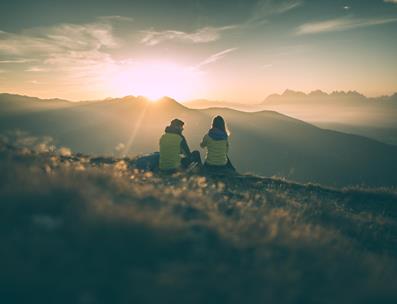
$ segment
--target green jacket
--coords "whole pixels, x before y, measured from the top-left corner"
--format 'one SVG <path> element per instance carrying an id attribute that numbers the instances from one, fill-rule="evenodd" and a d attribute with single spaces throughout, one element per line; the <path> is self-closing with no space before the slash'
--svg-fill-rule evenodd
<path id="1" fill-rule="evenodd" d="M 218 139 L 220 138 L 215 139 L 208 134 L 206 134 L 203 139 L 200 145 L 203 148 L 207 148 L 206 158 L 205 162 L 210 165 L 219 166 L 221 166 L 226 165 L 228 160 L 227 155 L 229 146 L 228 139 Z"/>
<path id="2" fill-rule="evenodd" d="M 167 126 L 165 134 L 162 135 L 159 142 L 160 148 L 160 155 L 159 166 L 160 170 L 167 170 L 178 169 L 181 164 L 181 154 L 188 156 L 190 155 L 190 151 L 186 141 L 183 135 L 175 131 L 171 128 Z"/>

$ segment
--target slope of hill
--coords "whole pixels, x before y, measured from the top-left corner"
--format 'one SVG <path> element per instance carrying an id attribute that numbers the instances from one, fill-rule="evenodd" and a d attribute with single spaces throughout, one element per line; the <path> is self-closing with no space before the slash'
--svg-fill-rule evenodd
<path id="1" fill-rule="evenodd" d="M 397 147 L 383 144 L 361 137 L 321 129 L 293 118 L 271 111 L 248 113 L 223 108 L 202 110 L 194 110 L 183 106 L 170 98 L 165 98 L 153 104 L 141 97 L 126 97 L 126 98 L 78 104 L 64 108 L 38 111 L 25 110 L 1 116 L 0 129 L 1 133 L 17 129 L 28 131 L 31 135 L 52 136 L 57 144 L 66 146 L 77 152 L 100 154 L 120 154 L 133 155 L 152 152 L 158 150 L 158 141 L 165 127 L 173 118 L 178 117 L 186 122 L 185 133 L 192 148 L 197 149 L 203 136 L 208 130 L 213 116 L 220 114 L 225 118 L 232 132 L 230 156 L 239 171 L 256 173 L 260 175 L 286 177 L 293 180 L 305 182 L 315 182 L 336 186 L 365 184 L 375 186 L 397 186 Z"/>
<path id="2" fill-rule="evenodd" d="M 4 137 L 0 142 L 0 240 L 2 256 L 0 260 L 0 294 L 4 303 L 232 303 L 396 303 L 397 296 L 397 193 L 385 190 L 346 189 L 340 190 L 252 176 L 214 177 L 179 174 L 165 176 L 134 170 L 131 159 L 97 158 L 89 155 L 73 154 L 57 149 L 38 138 L 35 150 Z"/>
<path id="3" fill-rule="evenodd" d="M 11 94 L 2 93 L 0 96 L 0 107 L 1 105 L 0 117 L 9 114 L 13 114 L 22 112 L 37 111 L 48 111 L 48 110 L 65 108 L 73 106 L 73 102 L 68 101 L 59 99 L 41 99 L 33 97 Z"/>

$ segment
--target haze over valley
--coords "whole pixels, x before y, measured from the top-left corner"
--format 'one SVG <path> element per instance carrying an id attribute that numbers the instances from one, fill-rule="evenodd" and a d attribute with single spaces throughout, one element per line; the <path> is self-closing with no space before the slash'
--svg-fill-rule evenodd
<path id="1" fill-rule="evenodd" d="M 307 94 L 298 91 L 286 90 L 281 94 L 274 94 L 270 95 L 261 102 L 256 104 L 238 103 L 232 103 L 224 101 L 197 100 L 185 103 L 185 105 L 192 108 L 201 109 L 213 107 L 226 107 L 244 111 L 252 112 L 264 110 L 272 110 L 313 124 L 322 128 L 360 135 L 372 138 L 387 143 L 397 145 L 397 93 L 387 96 L 369 98 L 355 91 L 335 91 L 329 94 L 319 90 L 313 91 Z"/>

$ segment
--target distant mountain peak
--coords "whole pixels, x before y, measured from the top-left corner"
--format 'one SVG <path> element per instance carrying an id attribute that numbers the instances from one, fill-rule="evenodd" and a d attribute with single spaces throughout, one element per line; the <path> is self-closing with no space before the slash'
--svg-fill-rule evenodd
<path id="1" fill-rule="evenodd" d="M 354 97 L 367 98 L 364 95 L 354 90 L 345 91 L 341 90 L 343 91 L 334 91 L 329 95 L 332 96 L 337 96 L 342 97 L 340 96 L 349 97 Z"/>
<path id="2" fill-rule="evenodd" d="M 295 91 L 290 89 L 286 89 L 282 94 L 281 96 L 288 97 L 302 97 L 306 96 L 306 94 L 302 92 L 298 91 Z"/>
<path id="3" fill-rule="evenodd" d="M 329 95 L 321 90 L 318 89 L 318 90 L 311 91 L 308 95 L 309 96 L 321 96 L 321 97 L 325 96 L 329 96 Z"/>

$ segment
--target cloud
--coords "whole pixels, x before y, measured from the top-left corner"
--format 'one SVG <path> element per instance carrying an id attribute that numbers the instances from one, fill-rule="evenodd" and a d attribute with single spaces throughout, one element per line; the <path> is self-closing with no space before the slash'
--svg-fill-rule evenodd
<path id="1" fill-rule="evenodd" d="M 390 23 L 397 22 L 397 18 L 382 18 L 362 19 L 350 17 L 345 18 L 340 18 L 317 22 L 306 23 L 300 26 L 296 30 L 296 35 L 313 34 L 325 32 L 342 31 L 356 28 L 372 26 Z"/>
<path id="2" fill-rule="evenodd" d="M 226 54 L 233 52 L 237 50 L 237 48 L 230 48 L 214 54 L 210 56 L 201 62 L 196 66 L 196 68 L 200 68 L 201 67 L 215 62 L 221 59 L 226 56 Z"/>
<path id="3" fill-rule="evenodd" d="M 112 63 L 113 61 L 112 57 L 108 54 L 97 50 L 90 50 L 86 51 L 70 51 L 65 53 L 61 56 L 56 55 L 58 54 L 50 55 L 44 62 L 44 64 L 49 65 L 53 65 L 66 68 L 80 69 L 86 66 L 90 66 L 95 65 L 99 63 L 105 64 L 106 63 Z"/>
<path id="4" fill-rule="evenodd" d="M 39 27 L 22 30 L 21 32 L 15 33 L 0 31 L 0 64 L 19 64 L 31 62 L 40 62 L 46 64 L 56 64 L 57 60 L 61 63 L 70 62 L 71 58 L 75 59 L 75 63 L 86 63 L 88 59 L 88 55 L 92 55 L 93 60 L 102 59 L 107 56 L 107 51 L 119 47 L 119 40 L 115 37 L 112 24 L 116 21 L 131 21 L 133 19 L 119 16 L 105 16 L 97 18 L 96 22 L 81 24 L 62 24 L 46 27 Z M 26 71 L 35 72 L 42 71 L 43 67 L 36 66 L 28 68 Z"/>
<path id="5" fill-rule="evenodd" d="M 265 69 L 270 68 L 274 65 L 270 63 L 271 64 L 266 64 L 262 65 L 262 68 Z"/>
<path id="6" fill-rule="evenodd" d="M 23 71 L 27 72 L 62 71 L 63 84 L 67 85 L 76 84 L 82 85 L 82 78 L 86 78 L 89 80 L 96 79 L 99 70 L 104 70 L 108 64 L 115 62 L 110 54 L 112 50 L 120 47 L 120 39 L 115 36 L 113 24 L 116 21 L 131 21 L 131 19 L 118 16 L 107 16 L 98 18 L 95 22 L 82 24 L 62 24 L 46 27 L 40 27 L 28 29 L 15 33 L 0 31 L 0 64 L 22 64 L 34 62 L 34 65 L 25 67 Z M 35 80 L 30 82 L 32 84 L 38 84 L 39 82 Z"/>
<path id="7" fill-rule="evenodd" d="M 43 72 L 48 70 L 45 69 L 40 67 L 34 66 L 29 68 L 28 68 L 24 71 L 27 72 Z"/>
<path id="8" fill-rule="evenodd" d="M 31 59 L 10 59 L 6 60 L 0 60 L 0 64 L 13 64 L 24 63 L 36 61 L 37 60 Z"/>
<path id="9" fill-rule="evenodd" d="M 243 29 L 250 26 L 267 22 L 266 18 L 270 16 L 284 13 L 300 6 L 303 4 L 303 0 L 288 0 L 284 1 L 266 0 L 259 0 L 254 6 L 251 17 L 243 23 L 224 26 L 222 27 L 213 27 L 209 26 L 201 28 L 193 32 L 188 32 L 172 30 L 158 31 L 150 30 L 140 31 L 143 35 L 139 43 L 149 46 L 154 46 L 166 41 L 175 41 L 188 42 L 197 44 L 202 43 L 207 43 L 216 41 L 220 39 L 223 32 L 235 29 Z"/>
<path id="10" fill-rule="evenodd" d="M 32 56 L 43 55 L 51 53 L 61 53 L 67 51 L 84 51 L 106 47 L 110 48 L 118 46 L 112 34 L 112 29 L 111 25 L 104 23 L 93 23 L 80 25 L 74 24 L 63 24 L 51 27 L 43 27 L 25 30 L 18 34 L 14 33 L 0 32 L 0 54 L 18 56 Z"/>
<path id="11" fill-rule="evenodd" d="M 289 0 L 285 1 L 265 0 L 259 0 L 254 7 L 253 12 L 251 17 L 247 23 L 261 23 L 266 22 L 266 18 L 271 16 L 276 15 L 282 14 L 299 7 L 304 4 L 302 0 Z"/>
<path id="12" fill-rule="evenodd" d="M 397 0 L 384 0 L 384 2 L 389 3 L 393 3 L 397 4 Z"/>
<path id="13" fill-rule="evenodd" d="M 37 80 L 30 80 L 26 82 L 28 82 L 28 83 L 36 85 L 45 84 Z"/>
<path id="14" fill-rule="evenodd" d="M 159 44 L 163 42 L 172 40 L 177 41 L 196 43 L 206 43 L 215 41 L 220 39 L 222 32 L 236 28 L 233 24 L 228 26 L 220 27 L 204 27 L 194 32 L 189 33 L 187 32 L 170 30 L 164 31 L 154 31 L 152 30 L 142 31 L 143 36 L 140 42 L 145 45 L 149 46 L 153 46 Z"/>
<path id="15" fill-rule="evenodd" d="M 134 20 L 133 18 L 127 17 L 116 15 L 112 16 L 102 16 L 97 18 L 100 20 L 112 22 L 114 21 L 123 22 L 133 22 Z"/>

